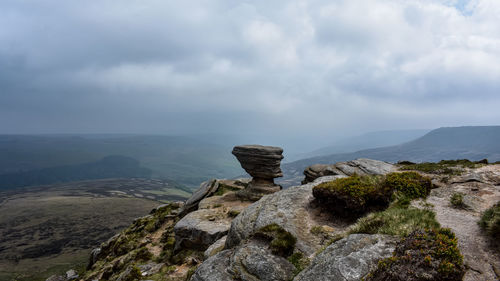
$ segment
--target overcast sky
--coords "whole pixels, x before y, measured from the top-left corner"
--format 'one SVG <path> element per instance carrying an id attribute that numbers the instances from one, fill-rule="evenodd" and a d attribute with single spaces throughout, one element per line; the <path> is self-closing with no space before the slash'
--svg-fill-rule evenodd
<path id="1" fill-rule="evenodd" d="M 0 5 L 0 133 L 146 133 L 169 134 L 202 133 L 254 134 L 274 137 L 293 138 L 299 135 L 320 139 L 378 130 L 429 128 L 465 125 L 499 125 L 500 115 L 500 0 L 457 1 L 403 0 L 287 1 L 183 0 L 93 0 L 53 1 L 1 0 Z"/>

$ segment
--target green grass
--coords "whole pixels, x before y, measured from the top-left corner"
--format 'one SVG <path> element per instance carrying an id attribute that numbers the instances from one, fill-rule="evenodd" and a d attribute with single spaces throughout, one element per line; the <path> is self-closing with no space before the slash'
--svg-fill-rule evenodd
<path id="1" fill-rule="evenodd" d="M 221 196 L 228 192 L 234 191 L 238 191 L 241 190 L 241 189 L 224 184 L 221 182 L 219 182 L 219 186 L 217 190 L 214 194 L 216 196 Z"/>
<path id="2" fill-rule="evenodd" d="M 297 240 L 292 234 L 285 230 L 277 224 L 273 223 L 268 225 L 261 228 L 256 232 L 255 236 L 259 237 L 263 237 L 270 240 L 270 248 L 273 253 L 274 254 L 286 257 L 290 256 L 293 252 Z"/>
<path id="3" fill-rule="evenodd" d="M 484 159 L 479 161 L 472 161 L 465 159 L 460 159 L 458 160 L 442 160 L 436 163 L 432 162 L 415 163 L 404 161 L 398 163 L 401 170 L 412 170 L 419 171 L 432 174 L 453 175 L 459 175 L 463 173 L 463 168 L 476 168 L 486 164 L 488 164 L 488 160 Z"/>
<path id="4" fill-rule="evenodd" d="M 483 213 L 479 222 L 479 224 L 484 231 L 490 236 L 494 239 L 498 239 L 499 236 L 500 238 L 500 201 L 495 204 L 495 205 L 488 209 Z"/>
<path id="5" fill-rule="evenodd" d="M 403 208 L 393 207 L 384 211 L 373 213 L 363 218 L 359 219 L 355 226 L 351 229 L 350 233 L 384 234 L 395 235 L 403 237 L 418 229 L 431 228 L 436 228 L 440 226 L 435 217 L 435 213 L 429 210 L 425 210 L 414 208 Z"/>
<path id="6" fill-rule="evenodd" d="M 295 266 L 295 271 L 294 269 L 293 276 L 295 277 L 297 275 L 310 264 L 310 260 L 306 257 L 300 252 L 295 252 L 290 256 L 286 259 Z"/>
<path id="7" fill-rule="evenodd" d="M 319 203 L 328 208 L 337 214 L 355 217 L 368 211 L 379 210 L 388 206 L 390 201 L 396 201 L 400 207 L 407 207 L 411 199 L 420 198 L 424 198 L 428 196 L 432 187 L 431 179 L 411 170 L 410 172 L 397 172 L 382 176 L 361 176 L 355 175 L 345 178 L 338 179 L 318 185 L 313 188 L 313 195 Z"/>
<path id="8" fill-rule="evenodd" d="M 416 172 L 403 172 L 401 173 L 391 173 L 386 176 L 383 184 L 388 187 L 395 191 L 404 195 L 404 197 L 411 199 L 424 198 L 428 196 L 432 187 L 431 179 L 423 176 Z"/>
<path id="9" fill-rule="evenodd" d="M 342 215 L 357 215 L 365 212 L 375 206 L 383 206 L 389 203 L 392 190 L 383 184 L 383 177 L 379 176 L 360 176 L 355 174 L 349 177 L 337 179 L 333 181 L 323 183 L 313 188 L 313 195 L 323 206 L 328 207 L 335 213 Z"/>
<path id="10" fill-rule="evenodd" d="M 454 234 L 450 229 L 444 228 L 436 228 L 434 229 L 418 230 L 413 232 L 399 242 L 396 246 L 393 256 L 379 261 L 377 268 L 369 274 L 365 280 L 368 281 L 391 280 L 395 281 L 420 280 L 457 281 L 462 280 L 465 270 L 463 263 L 463 257 L 460 252 L 457 245 L 457 240 Z M 427 277 L 421 276 L 423 270 Z M 420 277 L 415 276 L 419 271 Z"/>
<path id="11" fill-rule="evenodd" d="M 459 209 L 463 209 L 467 208 L 467 206 L 463 200 L 463 195 L 464 194 L 456 192 L 458 193 L 453 193 L 450 198 L 450 204 L 455 208 Z"/>

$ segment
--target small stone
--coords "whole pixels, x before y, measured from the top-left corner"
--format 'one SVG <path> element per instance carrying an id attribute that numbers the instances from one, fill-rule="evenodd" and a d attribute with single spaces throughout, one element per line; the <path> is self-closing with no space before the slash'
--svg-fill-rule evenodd
<path id="1" fill-rule="evenodd" d="M 211 245 L 204 253 L 205 260 L 212 256 L 223 250 L 226 240 L 227 236 L 228 235 L 224 236 Z"/>
<path id="2" fill-rule="evenodd" d="M 66 279 L 69 280 L 73 280 L 78 278 L 79 276 L 76 272 L 75 270 L 71 269 L 66 272 Z"/>

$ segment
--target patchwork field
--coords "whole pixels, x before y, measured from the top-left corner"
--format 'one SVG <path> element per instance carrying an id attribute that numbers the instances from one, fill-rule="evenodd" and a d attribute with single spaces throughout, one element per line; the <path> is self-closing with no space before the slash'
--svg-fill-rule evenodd
<path id="1" fill-rule="evenodd" d="M 189 192 L 178 188 L 173 183 L 147 179 L 105 179 L 107 180 L 87 181 L 46 186 L 0 193 L 0 280 L 43 280 L 52 274 L 62 272 L 71 268 L 83 268 L 86 264 L 89 251 L 128 225 L 137 217 L 146 215 L 150 210 L 164 202 L 182 200 L 189 196 Z"/>

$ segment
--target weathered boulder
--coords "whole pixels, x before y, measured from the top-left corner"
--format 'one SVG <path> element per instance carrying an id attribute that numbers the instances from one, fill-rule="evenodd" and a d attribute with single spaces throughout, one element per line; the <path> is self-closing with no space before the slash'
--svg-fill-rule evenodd
<path id="1" fill-rule="evenodd" d="M 233 250 L 224 250 L 206 260 L 197 268 L 190 281 L 233 281 L 232 274 L 228 272 L 228 269 L 230 264 L 230 260 Z"/>
<path id="2" fill-rule="evenodd" d="M 383 235 L 353 234 L 332 244 L 314 258 L 311 264 L 298 275 L 294 279 L 294 281 L 310 281 L 308 280 L 323 281 L 335 280 L 342 281 L 356 281 L 360 280 L 376 267 L 379 260 L 392 256 L 394 250 L 399 239 L 391 236 Z"/>
<path id="3" fill-rule="evenodd" d="M 283 158 L 283 149 L 278 147 L 255 145 L 244 145 L 240 146 L 235 146 L 231 154 L 235 155 L 244 170 L 253 177 L 253 178 L 246 190 L 241 192 L 241 195 L 255 201 L 259 199 L 262 195 L 271 193 L 281 190 L 280 186 L 274 184 L 274 178 L 280 177 L 284 176 L 280 167 L 280 163 Z"/>
<path id="4" fill-rule="evenodd" d="M 355 174 L 362 175 L 373 175 L 386 174 L 392 172 L 396 170 L 395 166 L 389 163 L 381 161 L 361 158 L 361 159 L 354 160 L 345 162 L 340 162 L 333 164 L 316 164 L 308 167 L 304 170 L 304 174 L 305 178 L 302 182 L 304 184 L 312 182 L 317 178 L 325 176 L 337 175 L 341 175 L 348 176 Z"/>
<path id="5" fill-rule="evenodd" d="M 206 281 L 210 280 L 225 281 L 233 280 L 252 281 L 285 281 L 290 280 L 293 276 L 293 272 L 295 268 L 291 263 L 284 258 L 279 256 L 273 255 L 269 249 L 263 245 L 259 245 L 254 243 L 249 243 L 230 250 L 225 250 L 213 256 L 200 265 L 192 277 L 190 281 Z"/>
<path id="6" fill-rule="evenodd" d="M 227 236 L 224 236 L 218 240 L 211 245 L 204 253 L 204 258 L 207 259 L 212 256 L 223 250 L 226 240 Z"/>
<path id="7" fill-rule="evenodd" d="M 311 229 L 316 226 L 328 225 L 334 229 L 340 230 L 346 227 L 346 223 L 338 219 L 329 217 L 329 215 L 321 211 L 321 207 L 314 204 L 314 198 L 312 194 L 312 187 L 326 181 L 330 181 L 341 176 L 323 177 L 312 183 L 280 191 L 276 193 L 264 196 L 258 201 L 248 207 L 233 220 L 231 226 L 226 242 L 226 248 L 231 248 L 239 245 L 242 241 L 251 237 L 255 232 L 261 228 L 274 223 L 278 225 L 290 233 L 297 238 L 296 248 L 308 256 L 312 255 L 321 247 L 324 242 L 324 238 L 320 236 L 311 233 Z"/>
<path id="8" fill-rule="evenodd" d="M 230 227 L 231 220 L 228 218 L 218 210 L 214 209 L 201 209 L 190 213 L 185 216 L 174 226 L 175 240 L 175 251 L 182 249 L 188 249 L 205 250 L 216 241 L 227 234 Z"/>
<path id="9" fill-rule="evenodd" d="M 180 216 L 182 216 L 188 213 L 197 209 L 198 207 L 198 203 L 203 199 L 210 196 L 217 191 L 218 187 L 218 181 L 214 179 L 207 181 L 203 182 L 200 186 L 184 204 L 180 212 Z"/>
<path id="10" fill-rule="evenodd" d="M 251 243 L 240 247 L 236 248 L 231 258 L 231 263 L 230 272 L 232 273 L 236 280 L 251 281 L 255 280 L 270 281 L 286 281 L 292 279 L 295 268 L 288 260 L 280 256 L 273 255 L 268 248 L 261 245 L 256 245 Z"/>

